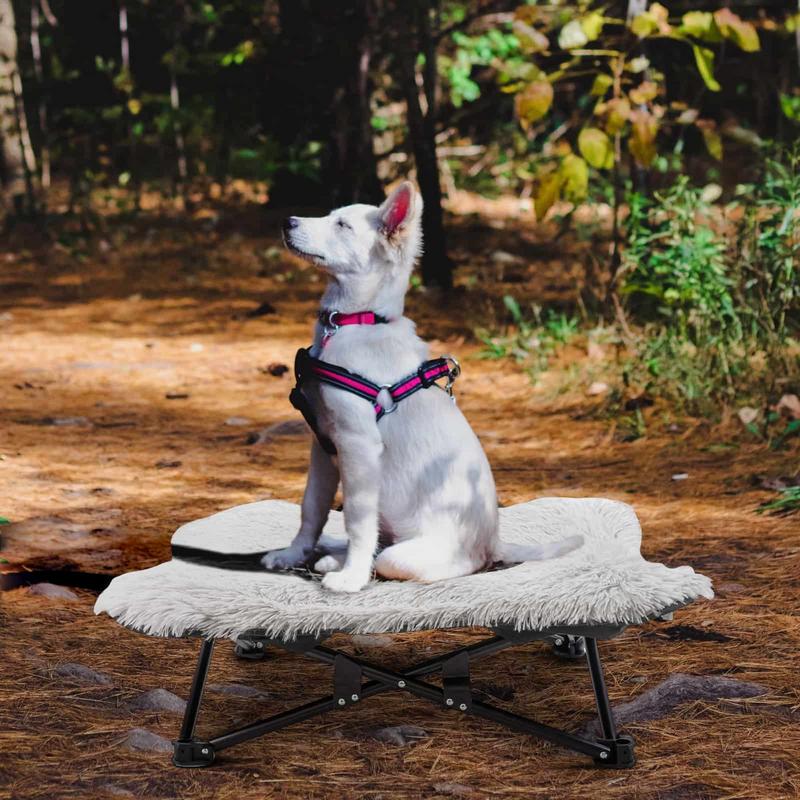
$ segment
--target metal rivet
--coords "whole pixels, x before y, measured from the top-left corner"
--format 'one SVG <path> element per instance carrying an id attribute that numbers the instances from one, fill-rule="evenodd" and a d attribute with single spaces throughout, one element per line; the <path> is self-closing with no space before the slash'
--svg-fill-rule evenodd
<path id="1" fill-rule="evenodd" d="M 354 701 L 354 702 L 359 700 L 359 695 L 354 693 L 354 694 L 351 695 L 351 700 Z"/>
<path id="2" fill-rule="evenodd" d="M 554 640 L 554 645 L 558 647 L 562 646 L 564 642 L 562 638 L 557 636 Z"/>
<path id="3" fill-rule="evenodd" d="M 256 644 L 257 649 L 263 649 L 263 642 L 259 641 Z"/>
<path id="4" fill-rule="evenodd" d="M 399 688 L 405 688 L 406 684 L 407 683 L 403 680 L 399 680 L 397 685 L 398 685 Z"/>
<path id="5" fill-rule="evenodd" d="M 462 711 L 468 710 L 467 709 L 467 705 L 464 703 L 463 703 L 459 705 L 459 709 Z"/>
<path id="6" fill-rule="evenodd" d="M 204 755 L 208 755 L 209 751 L 208 748 L 203 748 L 200 752 Z"/>
<path id="7" fill-rule="evenodd" d="M 454 702 L 452 698 L 447 698 L 445 701 L 447 706 L 452 706 Z"/>
<path id="8" fill-rule="evenodd" d="M 608 752 L 604 751 L 599 754 L 601 759 L 605 760 L 606 759 L 608 758 Z"/>
<path id="9" fill-rule="evenodd" d="M 343 698 L 339 698 L 338 700 L 338 704 L 341 706 L 343 706 L 346 704 L 346 700 Z"/>

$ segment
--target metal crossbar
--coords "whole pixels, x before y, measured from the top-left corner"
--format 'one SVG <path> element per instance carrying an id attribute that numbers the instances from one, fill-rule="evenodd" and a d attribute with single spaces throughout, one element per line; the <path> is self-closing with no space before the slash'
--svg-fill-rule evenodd
<path id="1" fill-rule="evenodd" d="M 259 638 L 259 649 L 266 643 L 278 645 L 334 667 L 334 693 L 270 717 L 205 740 L 195 737 L 195 728 L 214 645 L 214 640 L 203 639 L 179 739 L 174 742 L 173 764 L 183 767 L 208 767 L 220 751 L 321 714 L 349 706 L 387 691 L 404 691 L 440 706 L 486 719 L 592 757 L 596 765 L 621 768 L 633 766 L 633 740 L 617 734 L 603 676 L 596 639 L 582 636 L 603 738 L 590 740 L 500 708 L 472 697 L 469 685 L 469 663 L 525 641 L 520 635 L 510 636 L 502 634 L 420 663 L 403 672 L 388 669 L 323 646 L 316 640 L 284 642 Z M 420 679 L 441 670 L 443 679 L 441 688 Z M 566 639 L 575 637 L 555 637 L 557 646 Z M 545 637 L 533 633 L 527 640 Z M 576 651 L 571 642 L 570 653 Z M 362 675 L 369 680 L 362 684 Z"/>

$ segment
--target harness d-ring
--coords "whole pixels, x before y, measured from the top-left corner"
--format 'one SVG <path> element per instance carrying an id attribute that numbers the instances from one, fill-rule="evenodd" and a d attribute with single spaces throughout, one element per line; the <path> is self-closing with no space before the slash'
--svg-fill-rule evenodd
<path id="1" fill-rule="evenodd" d="M 392 395 L 391 392 L 392 384 L 382 384 L 378 386 L 381 390 L 385 389 L 388 395 L 391 399 L 392 403 L 391 407 L 387 409 L 382 404 L 381 407 L 383 410 L 383 415 L 394 413 L 398 409 L 399 404 Z"/>
<path id="2" fill-rule="evenodd" d="M 324 323 L 324 332 L 327 337 L 333 336 L 341 326 L 336 323 L 334 318 L 341 313 L 337 310 L 332 310 L 328 312 L 327 317 Z"/>

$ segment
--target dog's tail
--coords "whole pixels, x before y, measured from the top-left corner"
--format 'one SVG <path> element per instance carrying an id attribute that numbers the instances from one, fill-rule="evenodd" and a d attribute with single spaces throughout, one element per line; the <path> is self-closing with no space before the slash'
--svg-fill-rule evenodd
<path id="1" fill-rule="evenodd" d="M 544 544 L 524 545 L 499 541 L 494 556 L 493 560 L 509 564 L 519 563 L 527 561 L 538 561 L 552 559 L 569 553 L 583 545 L 585 539 L 580 535 L 573 535 L 566 538 Z"/>

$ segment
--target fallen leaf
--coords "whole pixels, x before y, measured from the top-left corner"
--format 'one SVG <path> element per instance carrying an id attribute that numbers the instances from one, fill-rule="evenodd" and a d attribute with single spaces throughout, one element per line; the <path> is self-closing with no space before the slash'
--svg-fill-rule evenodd
<path id="1" fill-rule="evenodd" d="M 759 410 L 751 407 L 743 407 L 738 410 L 737 415 L 743 425 L 750 425 L 758 419 L 760 413 Z"/>
<path id="2" fill-rule="evenodd" d="M 793 419 L 800 419 L 800 398 L 795 394 L 784 394 L 775 406 L 775 411 L 785 417 Z"/>
<path id="3" fill-rule="evenodd" d="M 597 396 L 606 394 L 609 390 L 610 387 L 606 383 L 599 381 L 594 381 L 588 388 L 586 394 L 589 396 Z"/>

